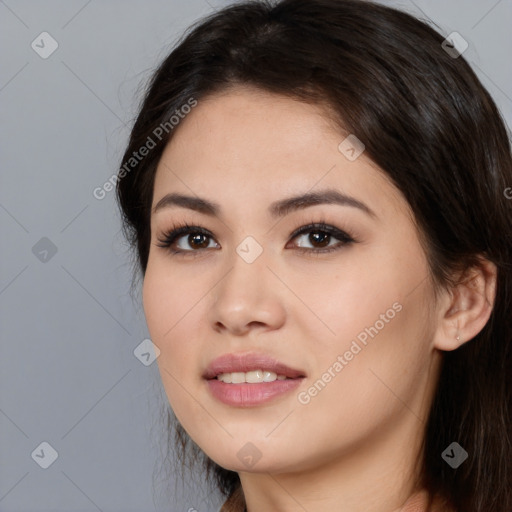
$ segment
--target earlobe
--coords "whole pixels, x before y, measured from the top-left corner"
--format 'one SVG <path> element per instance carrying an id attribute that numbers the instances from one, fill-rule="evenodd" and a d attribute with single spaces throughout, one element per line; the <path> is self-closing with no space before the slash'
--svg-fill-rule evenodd
<path id="1" fill-rule="evenodd" d="M 434 336 L 434 347 L 440 350 L 449 351 L 454 350 L 472 339 L 483 329 L 490 317 L 494 303 L 497 278 L 497 270 L 496 265 L 485 259 L 481 259 L 479 265 L 468 270 L 455 288 L 446 292 L 444 303 L 440 305 L 438 326 Z"/>

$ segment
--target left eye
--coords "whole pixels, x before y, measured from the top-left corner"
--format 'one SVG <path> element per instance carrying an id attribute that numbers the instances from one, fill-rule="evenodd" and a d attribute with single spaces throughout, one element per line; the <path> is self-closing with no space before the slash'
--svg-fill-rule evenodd
<path id="1" fill-rule="evenodd" d="M 292 240 L 296 238 L 299 240 L 304 239 L 306 243 L 312 244 L 312 248 L 305 246 L 304 242 L 299 242 L 298 247 L 300 251 L 321 253 L 324 252 L 328 252 L 339 249 L 344 246 L 355 241 L 354 239 L 345 232 L 333 226 L 321 223 L 322 224 L 312 224 L 302 227 L 292 234 Z M 339 242 L 332 245 L 328 244 L 336 238 Z"/>
<path id="2" fill-rule="evenodd" d="M 300 228 L 290 235 L 291 240 L 298 239 L 299 243 L 294 246 L 301 252 L 322 253 L 333 251 L 356 241 L 345 232 L 333 226 L 321 223 L 315 223 Z M 204 249 L 209 249 L 218 247 L 211 233 L 203 228 L 198 226 L 190 226 L 186 225 L 174 229 L 164 234 L 162 239 L 159 238 L 159 247 L 166 248 L 173 254 L 187 253 L 197 253 Z M 333 240 L 338 240 L 338 243 L 330 244 Z M 310 243 L 312 247 L 307 247 L 304 243 Z M 188 244 L 189 248 L 185 248 L 184 244 Z"/>

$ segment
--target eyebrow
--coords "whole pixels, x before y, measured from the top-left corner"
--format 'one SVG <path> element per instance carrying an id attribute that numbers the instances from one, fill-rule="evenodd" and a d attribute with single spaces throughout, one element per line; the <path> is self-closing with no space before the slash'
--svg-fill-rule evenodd
<path id="1" fill-rule="evenodd" d="M 378 218 L 373 210 L 362 201 L 333 189 L 326 189 L 315 192 L 311 192 L 281 200 L 275 202 L 270 205 L 269 210 L 272 217 L 276 218 L 285 216 L 292 212 L 316 205 L 325 204 L 336 204 L 356 208 L 364 212 L 374 218 Z M 174 193 L 169 193 L 159 200 L 152 210 L 153 214 L 163 209 L 175 206 L 190 209 L 209 216 L 219 216 L 221 212 L 221 207 L 216 203 L 203 198 Z"/>

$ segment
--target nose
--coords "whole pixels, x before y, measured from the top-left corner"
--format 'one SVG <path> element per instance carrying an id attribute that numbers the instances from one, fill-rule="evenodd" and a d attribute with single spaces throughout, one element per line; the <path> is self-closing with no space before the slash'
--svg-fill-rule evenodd
<path id="1" fill-rule="evenodd" d="M 283 301 L 285 291 L 277 278 L 267 267 L 266 259 L 262 255 L 254 262 L 248 263 L 237 254 L 230 261 L 232 266 L 219 283 L 212 291 L 212 304 L 209 310 L 209 320 L 212 327 L 216 332 L 242 336 L 254 329 L 271 330 L 280 328 L 285 323 L 286 313 Z"/>

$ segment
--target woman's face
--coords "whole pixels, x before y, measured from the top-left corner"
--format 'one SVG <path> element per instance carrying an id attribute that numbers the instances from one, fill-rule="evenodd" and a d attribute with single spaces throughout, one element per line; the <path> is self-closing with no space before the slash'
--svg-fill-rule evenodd
<path id="1" fill-rule="evenodd" d="M 151 339 L 161 352 L 157 360 L 166 394 L 180 423 L 206 454 L 223 467 L 240 472 L 296 471 L 324 465 L 364 451 L 368 457 L 385 441 L 390 453 L 402 453 L 418 443 L 437 376 L 433 293 L 426 260 L 408 205 L 398 190 L 366 156 L 354 142 L 334 128 L 317 107 L 249 88 L 238 88 L 202 101 L 181 121 L 157 168 L 152 206 L 161 205 L 151 215 L 151 244 L 143 288 L 143 303 Z M 172 227 L 186 224 L 202 229 L 180 234 L 168 247 L 160 246 Z M 313 223 L 326 224 L 295 235 L 296 230 Z M 189 197 L 183 199 L 160 201 L 169 194 Z M 273 365 L 269 358 L 296 371 Z M 210 379 L 221 372 L 225 381 Z M 220 355 L 228 358 L 210 367 Z"/>

